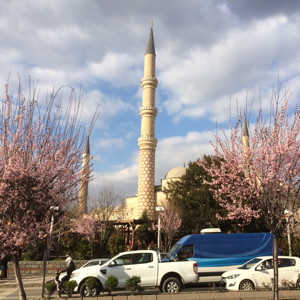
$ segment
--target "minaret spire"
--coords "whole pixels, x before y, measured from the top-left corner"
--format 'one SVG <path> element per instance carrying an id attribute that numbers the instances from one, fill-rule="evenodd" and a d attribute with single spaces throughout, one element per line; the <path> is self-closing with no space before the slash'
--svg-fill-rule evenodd
<path id="1" fill-rule="evenodd" d="M 138 206 L 137 217 L 141 217 L 145 210 L 150 218 L 154 216 L 155 198 L 155 151 L 157 144 L 157 140 L 155 137 L 155 120 L 157 113 L 157 109 L 155 106 L 155 93 L 158 82 L 155 76 L 155 66 L 156 58 L 153 34 L 152 21 L 150 24 L 150 31 L 145 54 L 144 59 L 144 75 L 141 80 L 142 92 L 142 105 L 140 109 L 141 123 L 141 135 L 138 140 L 139 152 L 138 197 Z"/>
<path id="2" fill-rule="evenodd" d="M 90 132 L 88 132 L 87 138 L 82 158 L 82 162 L 81 177 L 79 193 L 78 206 L 78 214 L 80 215 L 87 214 L 87 210 L 88 190 L 88 184 L 90 171 L 89 164 L 91 158 L 90 153 L 90 145 L 89 140 Z"/>

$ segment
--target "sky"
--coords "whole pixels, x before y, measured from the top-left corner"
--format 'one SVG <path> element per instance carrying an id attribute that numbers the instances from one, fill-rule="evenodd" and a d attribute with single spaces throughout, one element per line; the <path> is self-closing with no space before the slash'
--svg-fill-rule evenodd
<path id="1" fill-rule="evenodd" d="M 300 104 L 300 0 L 292 0 L 148 0 L 0 0 L 0 91 L 4 96 L 4 85 L 8 78 L 11 85 L 20 77 L 24 86 L 29 77 L 39 82 L 40 97 L 66 84 L 83 91 L 83 108 L 82 121 L 88 124 L 95 110 L 99 105 L 99 116 L 90 135 L 90 145 L 93 167 L 93 180 L 90 184 L 90 195 L 99 192 L 104 185 L 110 185 L 127 197 L 137 194 L 138 147 L 137 140 L 140 135 L 140 120 L 139 109 L 142 104 L 142 92 L 140 82 L 143 75 L 144 56 L 152 18 L 156 55 L 156 75 L 158 82 L 156 93 L 156 105 L 158 112 L 156 119 L 156 136 L 158 143 L 156 150 L 156 185 L 173 167 L 184 166 L 205 154 L 212 154 L 213 150 L 210 142 L 214 141 L 217 128 L 224 126 L 235 116 L 237 111 L 246 111 L 256 116 L 260 100 L 267 106 L 270 102 L 272 91 L 280 84 L 283 90 L 291 93 L 290 105 L 294 108 Z"/>

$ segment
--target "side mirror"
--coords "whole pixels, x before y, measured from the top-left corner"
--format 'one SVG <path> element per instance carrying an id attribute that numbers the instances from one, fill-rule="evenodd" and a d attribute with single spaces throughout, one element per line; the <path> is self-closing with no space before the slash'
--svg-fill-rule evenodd
<path id="1" fill-rule="evenodd" d="M 116 261 L 112 261 L 109 265 L 110 267 L 117 266 L 117 265 Z"/>
<path id="2" fill-rule="evenodd" d="M 262 266 L 258 266 L 256 269 L 256 271 L 260 271 L 263 270 Z"/>

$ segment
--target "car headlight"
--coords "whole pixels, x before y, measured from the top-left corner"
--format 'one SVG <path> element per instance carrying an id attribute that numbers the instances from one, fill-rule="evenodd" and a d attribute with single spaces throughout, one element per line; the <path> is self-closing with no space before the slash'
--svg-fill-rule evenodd
<path id="1" fill-rule="evenodd" d="M 226 278 L 230 279 L 234 279 L 238 277 L 239 276 L 241 275 L 239 274 L 233 274 L 235 275 L 231 275 Z"/>

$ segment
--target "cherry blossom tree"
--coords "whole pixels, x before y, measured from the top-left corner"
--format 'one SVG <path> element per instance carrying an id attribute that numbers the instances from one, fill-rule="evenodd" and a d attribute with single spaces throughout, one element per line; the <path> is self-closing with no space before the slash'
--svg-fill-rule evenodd
<path id="1" fill-rule="evenodd" d="M 220 205 L 226 209 L 227 215 L 219 216 L 219 218 L 231 219 L 238 219 L 242 225 L 248 223 L 253 219 L 264 215 L 264 222 L 269 231 L 274 234 L 274 299 L 279 299 L 278 286 L 278 239 L 284 231 L 285 225 L 284 213 L 286 208 L 295 213 L 299 206 L 299 197 L 300 183 L 299 179 L 300 169 L 300 109 L 298 108 L 292 115 L 288 115 L 289 96 L 285 94 L 281 96 L 279 92 L 275 92 L 272 100 L 270 117 L 266 118 L 261 108 L 252 132 L 248 128 L 246 118 L 240 118 L 236 125 L 230 127 L 229 135 L 223 129 L 224 137 L 216 136 L 214 147 L 216 155 L 222 159 L 222 163 L 218 165 L 213 163 L 211 166 L 203 165 L 212 177 L 211 189 Z"/>
<path id="2" fill-rule="evenodd" d="M 101 226 L 100 227 L 100 222 L 95 219 L 92 215 L 85 215 L 78 219 L 71 219 L 70 222 L 70 230 L 71 232 L 75 232 L 80 234 L 83 236 L 89 241 L 91 249 L 91 258 L 93 258 L 93 246 L 95 242 L 96 238 L 96 233 L 100 230 Z"/>
<path id="3" fill-rule="evenodd" d="M 62 215 L 61 211 L 77 199 L 81 165 L 81 155 L 85 139 L 85 132 L 80 119 L 81 102 L 74 90 L 64 86 L 50 95 L 44 103 L 40 102 L 37 95 L 37 87 L 30 84 L 27 98 L 23 95 L 20 84 L 16 97 L 9 96 L 8 84 L 5 88 L 5 99 L 1 102 L 0 119 L 0 209 L 1 213 L 0 224 L 0 252 L 7 254 L 14 264 L 15 275 L 19 288 L 20 299 L 26 299 L 25 291 L 23 287 L 19 263 L 22 252 L 27 245 L 34 245 L 37 240 L 46 241 L 50 229 L 52 213 L 57 213 L 49 208 L 57 205 L 60 209 L 55 217 L 57 221 Z M 70 92 L 69 99 L 63 100 L 63 93 Z"/>
<path id="4" fill-rule="evenodd" d="M 106 244 L 109 237 L 113 230 L 111 223 L 112 220 L 121 219 L 125 218 L 124 214 L 125 198 L 123 194 L 115 188 L 112 184 L 104 182 L 100 188 L 98 192 L 91 197 L 91 214 L 95 216 L 95 218 L 101 222 L 100 233 L 101 243 L 102 249 Z"/>
<path id="5" fill-rule="evenodd" d="M 164 209 L 164 211 L 160 212 L 160 225 L 162 236 L 164 243 L 163 247 L 164 251 L 169 251 L 172 245 L 172 243 L 176 234 L 176 233 L 180 227 L 182 222 L 180 215 L 176 209 L 172 207 L 169 207 Z M 159 225 L 155 225 L 155 229 L 157 230 Z"/>

